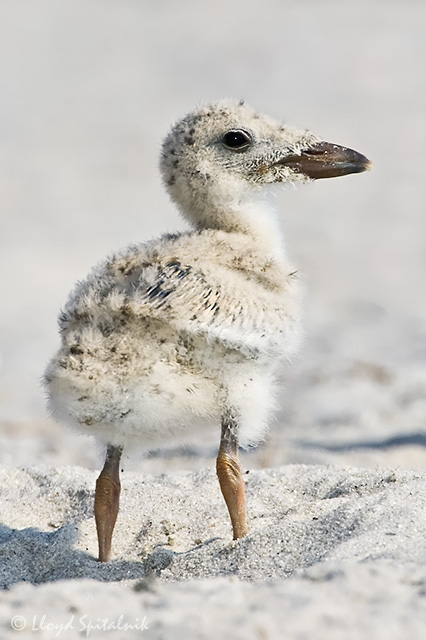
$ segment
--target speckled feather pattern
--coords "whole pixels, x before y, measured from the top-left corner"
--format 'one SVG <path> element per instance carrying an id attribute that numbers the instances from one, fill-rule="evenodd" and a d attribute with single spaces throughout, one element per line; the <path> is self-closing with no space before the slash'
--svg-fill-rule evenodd
<path id="1" fill-rule="evenodd" d="M 263 437 L 274 408 L 275 378 L 280 361 L 293 357 L 300 340 L 300 293 L 296 273 L 285 257 L 274 210 L 264 196 L 265 186 L 274 182 L 307 179 L 274 162 L 280 157 L 318 140 L 310 133 L 282 126 L 241 104 L 228 102 L 201 108 L 178 123 L 165 140 L 161 157 L 161 169 L 165 185 L 184 217 L 191 223 L 195 230 L 131 246 L 103 261 L 74 289 L 59 318 L 62 347 L 49 364 L 45 377 L 51 411 L 58 420 L 113 445 L 135 443 L 150 448 L 169 440 L 174 434 L 196 429 L 216 428 L 219 436 L 221 416 L 230 409 L 238 417 L 238 439 L 243 446 L 257 442 Z M 235 127 L 248 129 L 256 142 L 248 155 L 225 150 L 219 140 L 225 130 Z"/>

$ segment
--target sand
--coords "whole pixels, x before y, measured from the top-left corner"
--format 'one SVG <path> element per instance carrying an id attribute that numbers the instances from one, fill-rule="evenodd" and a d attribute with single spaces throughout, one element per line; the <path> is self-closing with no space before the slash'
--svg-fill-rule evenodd
<path id="1" fill-rule="evenodd" d="M 178 472 L 157 477 L 123 473 L 122 507 L 115 533 L 113 562 L 106 564 L 97 563 L 95 526 L 93 515 L 93 488 L 96 474 L 78 467 L 13 469 L 2 472 L 1 585 L 9 590 L 1 599 L 2 638 L 23 618 L 26 629 L 43 638 L 99 633 L 95 626 L 111 626 L 110 634 L 120 637 L 126 623 L 129 637 L 175 638 L 180 637 L 208 638 L 221 637 L 232 629 L 234 638 L 275 638 L 284 637 L 308 638 L 314 630 L 318 638 L 360 637 L 385 638 L 422 637 L 426 620 L 426 522 L 425 473 L 384 469 L 366 470 L 320 466 L 289 465 L 278 469 L 254 471 L 247 475 L 250 534 L 238 543 L 231 540 L 230 527 L 213 471 Z"/>
<path id="2" fill-rule="evenodd" d="M 426 6 L 422 0 L 294 1 L 288 0 L 142 3 L 137 0 L 4 0 L 0 7 L 0 215 L 0 449 L 0 637 L 75 638 L 83 637 L 290 640 L 314 639 L 423 639 L 426 635 L 426 308 L 424 292 L 426 265 L 426 191 L 424 185 L 426 149 L 424 77 Z M 63 430 L 48 419 L 40 379 L 46 363 L 57 345 L 56 316 L 74 282 L 111 250 L 184 226 L 164 194 L 157 171 L 158 146 L 170 123 L 198 103 L 227 96 L 244 99 L 271 115 L 308 127 L 326 139 L 355 148 L 374 161 L 371 173 L 318 183 L 277 196 L 288 249 L 306 287 L 304 347 L 298 359 L 283 370 L 279 410 L 266 443 L 243 455 L 250 522 L 250 536 L 235 545 L 213 470 L 219 434 L 149 453 L 124 452 L 123 493 L 111 565 L 98 564 L 92 506 L 95 480 L 102 462 L 102 452 L 94 441 Z"/>

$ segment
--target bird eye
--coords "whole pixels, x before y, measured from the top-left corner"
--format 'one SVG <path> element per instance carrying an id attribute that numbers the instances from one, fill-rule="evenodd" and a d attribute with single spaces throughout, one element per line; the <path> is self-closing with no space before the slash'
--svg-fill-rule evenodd
<path id="1" fill-rule="evenodd" d="M 249 133 L 243 130 L 231 130 L 223 135 L 222 141 L 225 146 L 231 149 L 240 151 L 247 149 L 251 145 L 252 139 Z"/>

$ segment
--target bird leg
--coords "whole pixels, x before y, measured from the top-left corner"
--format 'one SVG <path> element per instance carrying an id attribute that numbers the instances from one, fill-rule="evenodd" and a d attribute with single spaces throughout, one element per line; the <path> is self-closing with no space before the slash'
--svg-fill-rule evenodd
<path id="1" fill-rule="evenodd" d="M 248 532 L 246 521 L 245 487 L 241 469 L 238 459 L 238 445 L 237 438 L 235 434 L 236 428 L 236 421 L 228 414 L 222 418 L 222 429 L 220 446 L 216 463 L 216 469 L 221 490 L 229 511 L 233 529 L 233 540 L 244 537 Z"/>
<path id="2" fill-rule="evenodd" d="M 119 473 L 119 464 L 123 449 L 124 448 L 108 445 L 104 466 L 96 482 L 95 501 L 94 507 L 99 549 L 99 561 L 104 562 L 109 561 L 111 554 L 111 544 L 113 531 L 116 521 L 119 509 L 119 502 L 121 487 Z"/>

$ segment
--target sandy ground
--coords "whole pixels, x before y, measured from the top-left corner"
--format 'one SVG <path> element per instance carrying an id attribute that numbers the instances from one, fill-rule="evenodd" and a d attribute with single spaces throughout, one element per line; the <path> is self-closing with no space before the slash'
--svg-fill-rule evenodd
<path id="1" fill-rule="evenodd" d="M 2 595 L 0 611 L 4 620 L 2 634 L 19 625 L 45 639 L 58 635 L 95 635 L 101 626 L 111 626 L 110 635 L 120 638 L 127 623 L 126 637 L 139 637 L 142 631 L 152 638 L 226 638 L 232 630 L 232 638 L 309 638 L 314 631 L 317 638 L 423 638 L 426 620 L 426 520 L 425 473 L 384 469 L 372 470 L 292 465 L 249 473 L 247 481 L 251 533 L 237 544 L 231 541 L 230 528 L 213 471 L 181 472 L 152 476 L 124 473 L 122 507 L 114 539 L 115 559 L 107 565 L 95 561 L 96 541 L 92 504 L 95 473 L 77 467 L 16 469 L 2 472 L 1 580 L 2 586 L 11 589 Z"/>
<path id="2" fill-rule="evenodd" d="M 5 0 L 0 5 L 0 274 L 0 446 L 2 513 L 0 524 L 1 637 L 103 637 L 108 620 L 110 637 L 205 638 L 226 637 L 263 639 L 346 638 L 425 638 L 426 628 L 425 500 L 426 460 L 426 311 L 424 288 L 426 263 L 425 114 L 426 5 L 420 0 L 309 1 L 183 2 Z M 236 545 L 231 542 L 228 522 L 213 472 L 219 434 L 173 448 L 165 446 L 143 458 L 142 452 L 127 452 L 123 461 L 123 501 L 115 541 L 115 560 L 108 568 L 96 563 L 92 495 L 102 454 L 95 442 L 61 430 L 48 419 L 39 378 L 57 343 L 56 316 L 74 282 L 110 250 L 184 226 L 162 191 L 157 169 L 158 145 L 171 122 L 198 103 L 226 96 L 243 98 L 272 115 L 309 128 L 326 139 L 360 150 L 375 162 L 372 172 L 285 191 L 279 198 L 288 249 L 306 285 L 305 342 L 299 359 L 283 371 L 281 406 L 267 443 L 243 455 L 251 523 L 250 537 Z"/>

